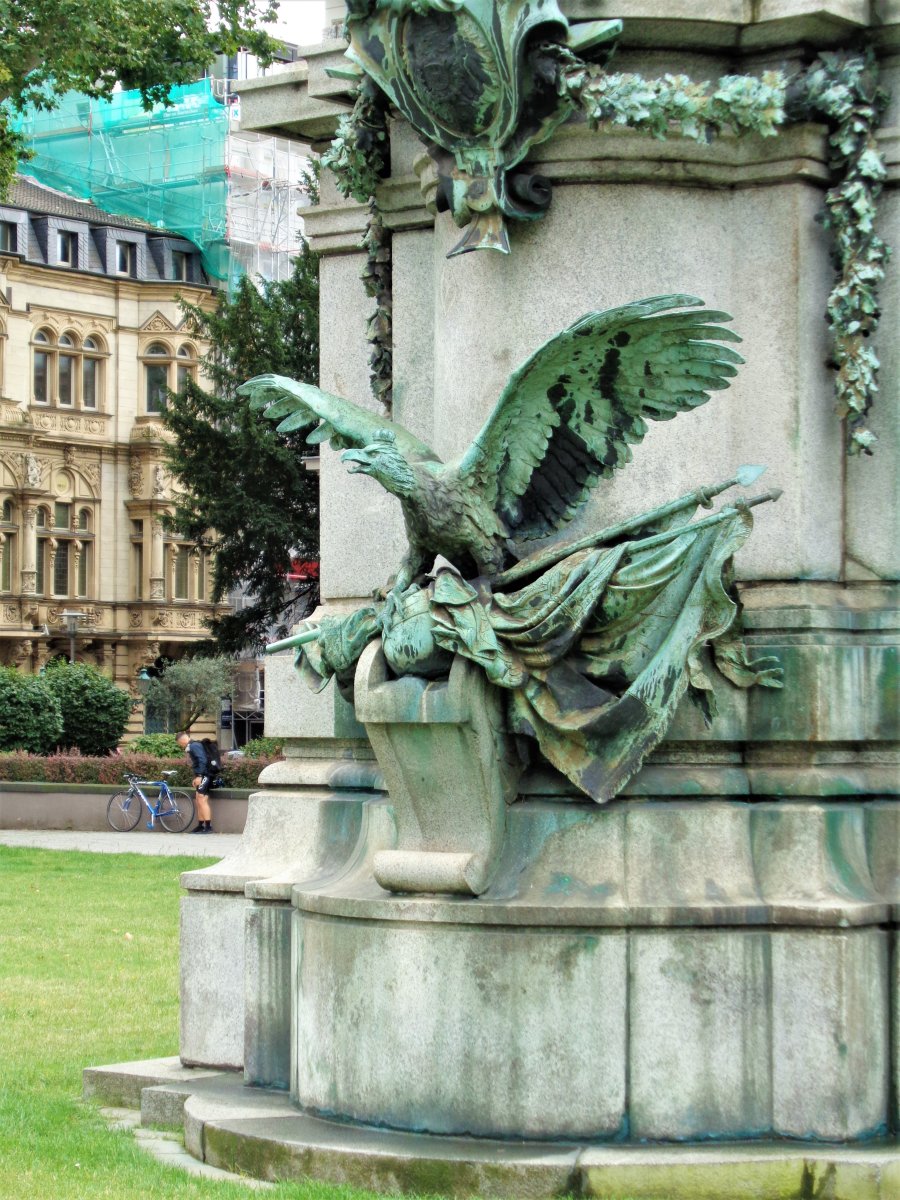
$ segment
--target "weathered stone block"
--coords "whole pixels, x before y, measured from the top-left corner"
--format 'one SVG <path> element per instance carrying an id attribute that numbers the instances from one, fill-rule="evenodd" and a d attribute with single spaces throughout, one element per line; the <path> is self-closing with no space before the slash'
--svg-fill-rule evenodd
<path id="1" fill-rule="evenodd" d="M 291 1096 L 305 1107 L 360 1120 L 437 1133 L 472 1133 L 481 1136 L 542 1137 L 551 1121 L 555 1137 L 613 1136 L 622 1129 L 625 1107 L 625 1029 L 626 947 L 624 934 L 614 933 L 343 921 L 297 913 L 295 1067 Z"/>
<path id="2" fill-rule="evenodd" d="M 772 1051 L 774 1131 L 780 1136 L 848 1140 L 884 1132 L 888 1118 L 889 1025 L 888 934 L 876 928 L 841 932 L 772 932 Z"/>
<path id="3" fill-rule="evenodd" d="M 291 932 L 291 907 L 287 904 L 256 902 L 247 909 L 245 927 L 245 977 L 244 1074 L 247 1084 L 287 1089 L 290 1080 Z"/>
<path id="4" fill-rule="evenodd" d="M 243 1062 L 244 1020 L 244 919 L 248 904 L 242 894 L 194 893 L 181 898 L 181 1024 L 180 1053 L 183 1064 L 240 1068 Z"/>
<path id="5" fill-rule="evenodd" d="M 748 1136 L 766 1131 L 770 1126 L 771 1103 L 768 938 L 767 932 L 673 930 L 662 932 L 635 931 L 630 935 L 629 996 L 630 1133 L 634 1138 L 661 1139 Z"/>

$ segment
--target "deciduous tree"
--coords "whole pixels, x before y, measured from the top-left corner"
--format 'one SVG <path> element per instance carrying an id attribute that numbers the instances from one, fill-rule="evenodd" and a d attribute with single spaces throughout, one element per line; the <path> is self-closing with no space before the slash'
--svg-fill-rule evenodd
<path id="1" fill-rule="evenodd" d="M 166 102 L 169 86 L 196 81 L 217 53 L 231 54 L 245 46 L 265 60 L 275 43 L 257 26 L 275 16 L 278 0 L 126 0 L 0 0 L 0 127 L 0 199 L 4 195 L 14 175 L 22 146 L 15 130 L 15 114 L 30 103 L 46 109 L 53 108 L 59 95 L 71 89 L 93 97 L 109 97 L 117 83 L 141 91 L 145 106 Z"/>

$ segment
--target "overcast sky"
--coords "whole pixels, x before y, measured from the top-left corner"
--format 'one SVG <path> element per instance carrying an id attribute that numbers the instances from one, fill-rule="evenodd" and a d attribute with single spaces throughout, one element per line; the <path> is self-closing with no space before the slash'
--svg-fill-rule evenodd
<path id="1" fill-rule="evenodd" d="M 269 33 L 285 41 L 302 46 L 318 43 L 322 40 L 322 32 L 325 26 L 325 0 L 280 0 L 278 21 L 266 26 Z"/>

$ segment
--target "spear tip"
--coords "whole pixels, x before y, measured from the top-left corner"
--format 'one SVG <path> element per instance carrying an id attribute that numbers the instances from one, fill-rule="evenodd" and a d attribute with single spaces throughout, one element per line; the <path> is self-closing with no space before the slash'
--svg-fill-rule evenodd
<path id="1" fill-rule="evenodd" d="M 745 464 L 740 467 L 737 472 L 735 478 L 736 482 L 741 486 L 745 487 L 750 485 L 756 481 L 767 469 L 767 465 L 761 465 Z"/>

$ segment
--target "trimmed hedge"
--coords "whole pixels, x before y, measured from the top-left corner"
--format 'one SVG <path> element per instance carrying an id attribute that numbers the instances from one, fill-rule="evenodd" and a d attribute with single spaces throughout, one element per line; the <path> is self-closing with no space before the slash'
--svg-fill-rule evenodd
<path id="1" fill-rule="evenodd" d="M 144 754 L 125 753 L 107 757 L 95 757 L 69 753 L 55 753 L 44 757 L 16 750 L 11 753 L 0 753 L 0 781 L 114 785 L 124 783 L 124 772 L 138 774 L 142 779 L 159 780 L 161 770 L 174 770 L 178 773 L 171 779 L 174 786 L 191 788 L 191 771 L 183 757 L 166 759 Z M 228 788 L 255 789 L 261 770 L 276 758 L 226 761 L 222 774 Z"/>

